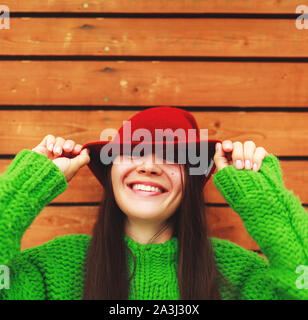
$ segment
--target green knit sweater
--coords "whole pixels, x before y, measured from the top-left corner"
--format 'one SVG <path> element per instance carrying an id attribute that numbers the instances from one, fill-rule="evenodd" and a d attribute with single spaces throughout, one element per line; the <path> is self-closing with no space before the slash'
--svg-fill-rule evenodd
<path id="1" fill-rule="evenodd" d="M 240 215 L 248 232 L 258 244 L 267 260 L 227 240 L 212 238 L 216 262 L 219 269 L 228 280 L 237 293 L 236 299 L 308 299 L 308 290 L 296 285 L 301 274 L 295 272 L 298 266 L 308 266 L 308 217 L 298 198 L 284 186 L 278 159 L 270 153 L 263 161 L 260 171 L 238 170 L 231 165 L 213 175 L 213 181 L 232 208 Z M 10 271 L 9 289 L 0 288 L 0 299 L 81 299 L 85 272 L 85 258 L 91 236 L 82 234 L 72 234 L 58 237 L 42 245 L 24 250 L 20 250 L 22 236 L 42 209 L 67 188 L 67 183 L 62 173 L 53 163 L 44 156 L 29 150 L 23 150 L 15 158 L 5 173 L 0 176 L 0 265 L 8 266 Z M 125 240 L 135 256 L 137 264 L 135 275 L 130 285 L 129 299 L 179 299 L 177 274 L 178 241 L 175 237 L 164 243 L 142 245 L 125 236 Z M 230 299 L 229 291 L 221 289 L 221 293 L 224 299 Z M 133 270 L 133 261 L 128 254 L 130 272 Z"/>

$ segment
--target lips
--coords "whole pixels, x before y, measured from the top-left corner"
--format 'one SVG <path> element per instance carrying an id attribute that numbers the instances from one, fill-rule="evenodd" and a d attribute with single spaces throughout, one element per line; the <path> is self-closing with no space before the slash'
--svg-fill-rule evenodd
<path id="1" fill-rule="evenodd" d="M 168 190 L 158 183 L 151 181 L 143 181 L 137 180 L 139 181 L 133 181 L 128 183 L 127 185 L 131 191 L 132 191 L 136 194 L 140 195 L 147 196 L 161 195 L 167 192 Z M 157 190 L 142 190 L 137 188 L 137 185 L 141 185 L 153 187 L 162 191 L 163 192 L 157 192 Z"/>

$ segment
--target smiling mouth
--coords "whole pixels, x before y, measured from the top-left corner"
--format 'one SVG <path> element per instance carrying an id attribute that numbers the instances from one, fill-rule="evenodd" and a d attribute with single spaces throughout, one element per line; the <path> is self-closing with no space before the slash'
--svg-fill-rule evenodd
<path id="1" fill-rule="evenodd" d="M 136 194 L 147 196 L 161 195 L 167 192 L 167 190 L 163 188 L 160 188 L 152 186 L 144 185 L 136 183 L 137 184 L 133 183 L 132 184 L 128 184 L 129 189 L 135 193 Z"/>

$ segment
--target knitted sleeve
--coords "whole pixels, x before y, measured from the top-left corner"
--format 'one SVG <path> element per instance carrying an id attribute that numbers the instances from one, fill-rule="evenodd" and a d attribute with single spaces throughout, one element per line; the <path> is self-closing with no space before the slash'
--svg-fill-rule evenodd
<path id="1" fill-rule="evenodd" d="M 29 150 L 25 149 L 16 156 L 4 174 L 0 175 L 0 266 L 6 266 L 10 271 L 15 270 L 10 275 L 10 282 L 22 280 L 29 283 L 31 289 L 31 284 L 35 280 L 42 280 L 42 275 L 40 275 L 38 269 L 29 261 L 18 259 L 21 254 L 21 240 L 24 233 L 31 224 L 43 207 L 60 194 L 67 188 L 67 183 L 64 176 L 54 163 L 45 156 Z M 0 298 L 7 296 L 15 290 L 2 289 L 0 292 Z M 22 262 L 24 264 L 18 268 L 14 264 Z M 16 284 L 10 283 L 10 287 L 14 288 Z M 28 275 L 29 279 L 24 279 L 24 275 Z M 16 274 L 17 269 L 21 272 Z"/>
<path id="2" fill-rule="evenodd" d="M 308 299 L 308 291 L 299 282 L 298 268 L 308 267 L 308 216 L 299 199 L 293 192 L 285 188 L 279 162 L 276 156 L 270 154 L 263 160 L 261 168 L 257 173 L 252 170 L 238 170 L 233 166 L 229 166 L 217 172 L 213 177 L 214 183 L 228 203 L 240 216 L 249 234 L 257 243 L 268 260 L 268 269 L 263 264 L 260 268 L 251 266 L 249 278 L 243 276 L 242 292 L 245 299 L 245 293 L 249 294 L 250 288 L 263 281 L 264 287 L 260 286 L 260 290 L 268 291 L 270 286 L 277 299 Z"/>

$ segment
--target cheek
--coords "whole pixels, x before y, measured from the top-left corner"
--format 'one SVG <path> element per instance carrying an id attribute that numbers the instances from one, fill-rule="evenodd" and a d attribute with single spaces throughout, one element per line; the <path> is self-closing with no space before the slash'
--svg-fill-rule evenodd
<path id="1" fill-rule="evenodd" d="M 124 164 L 114 164 L 111 169 L 111 175 L 112 181 L 114 181 L 118 183 L 120 183 L 120 180 L 124 178 L 122 177 L 125 177 L 131 169 L 128 165 Z"/>
<path id="2" fill-rule="evenodd" d="M 115 198 L 117 194 L 117 190 L 120 188 L 121 178 L 124 173 L 122 172 L 121 168 L 120 168 L 116 165 L 115 164 L 112 168 L 111 173 L 111 177 L 112 187 L 114 192 Z"/>
<path id="3" fill-rule="evenodd" d="M 174 170 L 170 171 L 169 175 L 172 182 L 173 187 L 176 192 L 181 192 L 182 188 L 181 175 L 181 173 L 179 169 L 178 170 Z"/>

